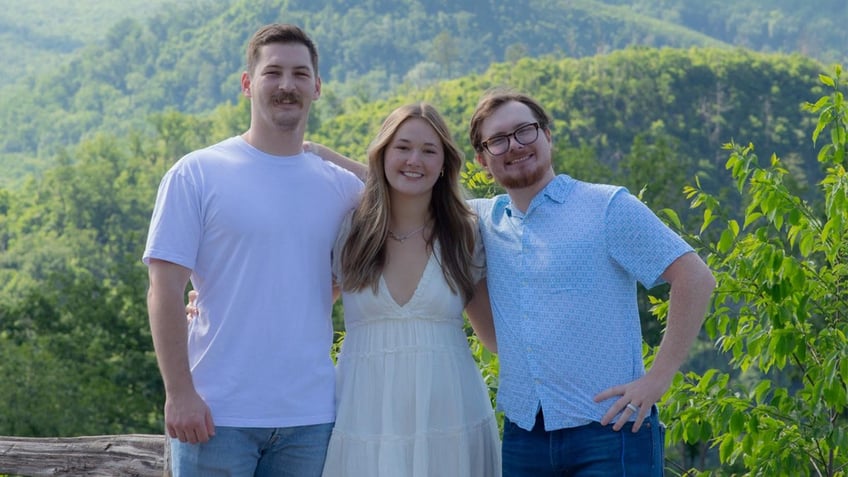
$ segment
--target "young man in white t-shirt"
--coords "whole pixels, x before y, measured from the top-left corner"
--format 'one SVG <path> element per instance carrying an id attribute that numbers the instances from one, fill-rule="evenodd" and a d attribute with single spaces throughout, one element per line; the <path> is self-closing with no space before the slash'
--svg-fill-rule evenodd
<path id="1" fill-rule="evenodd" d="M 334 372 L 329 353 L 333 336 L 331 317 L 332 294 L 331 251 L 343 215 L 355 205 L 363 184 L 355 176 L 302 149 L 310 104 L 319 98 L 321 89 L 316 46 L 297 26 L 274 24 L 257 30 L 247 48 L 247 69 L 241 76 L 242 93 L 251 101 L 251 125 L 245 133 L 186 155 L 169 170 L 160 184 L 143 259 L 149 268 L 148 306 L 153 340 L 166 391 L 165 422 L 171 441 L 172 473 L 176 476 L 254 475 L 259 476 L 320 476 L 334 417 Z M 197 316 L 189 324 L 185 317 L 185 292 L 189 279 L 200 294 Z"/>

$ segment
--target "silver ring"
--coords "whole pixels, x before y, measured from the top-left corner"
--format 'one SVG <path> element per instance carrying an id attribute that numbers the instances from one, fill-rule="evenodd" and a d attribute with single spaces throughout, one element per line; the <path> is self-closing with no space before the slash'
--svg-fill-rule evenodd
<path id="1" fill-rule="evenodd" d="M 626 404 L 626 408 L 634 412 L 634 413 L 638 413 L 639 412 L 639 408 L 631 403 Z"/>

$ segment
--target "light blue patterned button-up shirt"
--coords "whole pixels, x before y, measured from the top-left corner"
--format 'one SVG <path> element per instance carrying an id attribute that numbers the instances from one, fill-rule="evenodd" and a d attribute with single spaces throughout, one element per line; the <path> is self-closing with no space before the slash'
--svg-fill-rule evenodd
<path id="1" fill-rule="evenodd" d="M 524 214 L 514 207 L 507 195 L 470 201 L 478 214 L 488 267 L 488 283 L 494 315 L 500 363 L 497 405 L 512 422 L 527 430 L 532 429 L 540 406 L 544 411 L 545 429 L 550 430 L 574 427 L 600 420 L 615 399 L 594 403 L 593 396 L 607 388 L 637 379 L 645 373 L 641 352 L 642 339 L 637 304 L 637 281 L 650 288 L 662 282 L 661 275 L 674 260 L 693 249 L 685 241 L 661 222 L 652 211 L 624 188 L 583 182 L 560 174 L 534 198 Z"/>

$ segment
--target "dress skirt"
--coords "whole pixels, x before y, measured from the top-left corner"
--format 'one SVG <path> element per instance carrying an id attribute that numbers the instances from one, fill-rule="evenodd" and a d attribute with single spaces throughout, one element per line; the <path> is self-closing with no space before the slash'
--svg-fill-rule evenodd
<path id="1" fill-rule="evenodd" d="M 394 301 L 382 279 L 376 294 L 369 288 L 360 292 L 343 294 L 346 332 L 337 364 L 337 416 L 323 473 L 324 477 L 498 477 L 501 473 L 500 442 L 498 428 L 487 389 L 471 353 L 463 326 L 462 301 L 449 288 L 435 258 L 431 256 L 416 290 L 409 302 L 401 306 Z"/>

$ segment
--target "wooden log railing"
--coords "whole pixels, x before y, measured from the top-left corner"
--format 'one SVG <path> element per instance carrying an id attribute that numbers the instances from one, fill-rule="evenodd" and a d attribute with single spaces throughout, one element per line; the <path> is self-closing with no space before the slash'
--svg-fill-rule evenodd
<path id="1" fill-rule="evenodd" d="M 119 476 L 142 477 L 168 477 L 171 473 L 165 470 L 165 464 L 168 460 L 166 441 L 163 435 L 133 434 L 127 435 L 92 436 L 63 438 L 0 437 L 0 475 L 7 474 L 17 476 L 37 477 L 46 476 L 77 476 L 110 477 Z"/>

